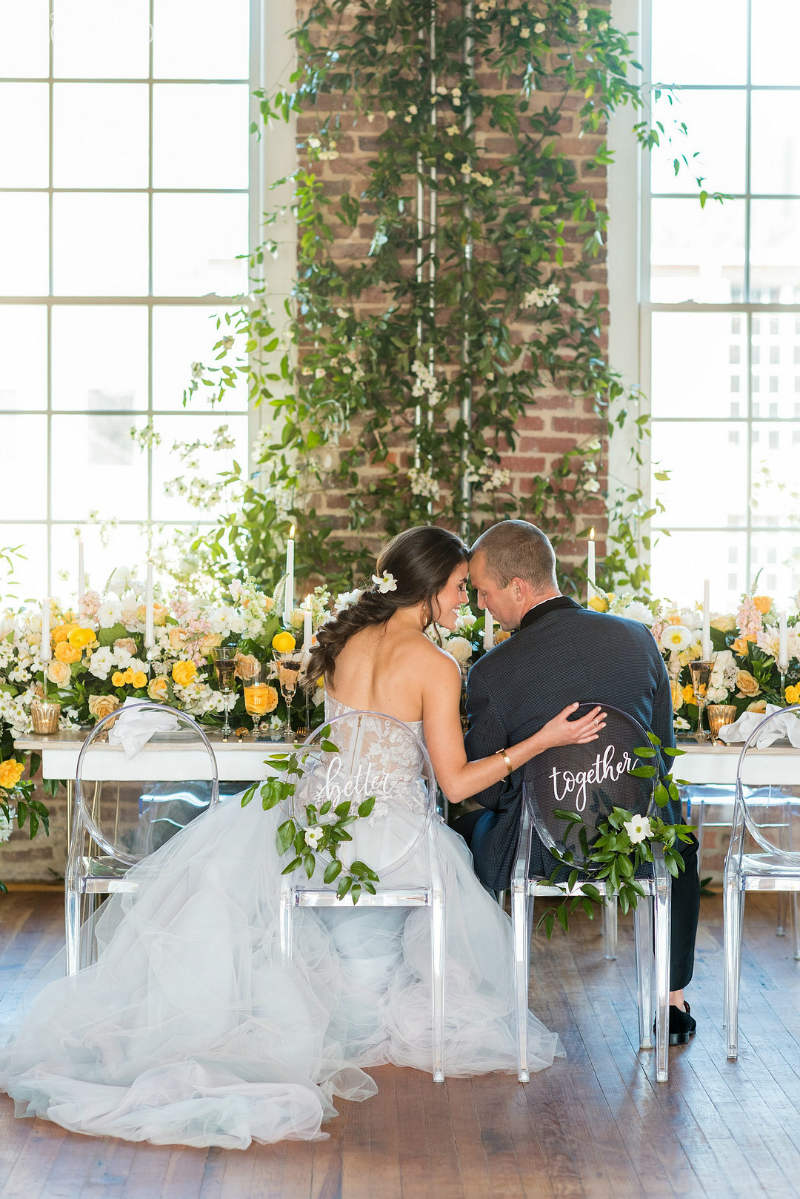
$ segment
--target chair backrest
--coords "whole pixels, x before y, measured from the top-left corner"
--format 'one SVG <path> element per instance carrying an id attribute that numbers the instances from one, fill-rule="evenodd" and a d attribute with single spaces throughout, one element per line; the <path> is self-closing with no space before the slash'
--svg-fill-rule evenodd
<path id="1" fill-rule="evenodd" d="M 219 799 L 219 780 L 216 754 L 205 732 L 190 715 L 164 703 L 144 702 L 129 711 L 118 710 L 101 719 L 85 738 L 78 756 L 75 778 L 75 845 L 79 844 L 85 831 L 103 854 L 129 866 L 134 864 L 209 807 L 216 805 Z M 135 711 L 136 715 L 151 711 L 174 717 L 179 729 L 155 734 L 133 759 L 126 760 L 121 745 L 108 745 L 104 736 L 110 726 Z M 102 801 L 102 783 L 115 782 L 115 802 Z M 122 775 L 138 777 L 138 782 L 119 781 Z M 119 769 L 127 760 L 133 769 Z"/>
<path id="2" fill-rule="evenodd" d="M 330 802 L 330 816 L 338 805 L 349 801 L 352 813 L 371 796 L 375 801 L 371 814 L 354 822 L 349 828 L 358 856 L 384 877 L 393 874 L 415 856 L 430 827 L 436 804 L 436 779 L 424 742 L 409 725 L 389 715 L 369 710 L 350 710 L 329 720 L 311 733 L 298 752 L 302 770 L 291 803 L 293 818 L 300 827 L 307 827 L 306 805 L 313 805 L 317 814 L 322 806 Z M 392 815 L 390 838 L 382 838 L 387 816 Z M 348 842 L 341 849 L 342 861 L 347 861 Z M 369 861 L 370 850 L 380 856 L 381 861 Z"/>
<path id="3" fill-rule="evenodd" d="M 523 802 L 531 821 L 547 852 L 571 850 L 577 868 L 584 859 L 578 833 L 579 825 L 559 818 L 558 812 L 578 813 L 586 827 L 587 841 L 591 844 L 597 825 L 614 806 L 645 816 L 651 810 L 654 792 L 661 766 L 659 754 L 646 758 L 637 757 L 633 750 L 650 746 L 645 729 L 628 714 L 604 704 L 606 723 L 596 741 L 559 747 L 544 752 L 529 761 L 523 769 Z M 637 777 L 629 772 L 640 765 L 656 766 L 656 775 L 651 778 Z M 576 713 L 576 718 L 585 715 L 595 704 L 583 703 Z"/>
<path id="4" fill-rule="evenodd" d="M 793 705 L 767 715 L 753 730 L 742 747 L 737 764 L 736 797 L 747 832 L 765 852 L 781 856 L 790 846 L 790 825 L 776 821 L 775 806 L 800 805 L 800 705 Z M 774 838 L 776 827 L 789 836 L 778 845 Z M 781 748 L 788 751 L 793 744 L 797 748 L 779 756 L 773 750 Z M 791 811 L 786 818 L 791 823 Z M 770 749 L 774 752 L 758 752 Z"/>

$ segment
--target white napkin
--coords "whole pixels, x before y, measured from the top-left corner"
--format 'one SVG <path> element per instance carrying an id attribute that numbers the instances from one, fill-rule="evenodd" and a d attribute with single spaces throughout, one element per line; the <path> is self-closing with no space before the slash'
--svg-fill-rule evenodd
<path id="1" fill-rule="evenodd" d="M 114 722 L 109 734 L 109 743 L 121 744 L 126 757 L 130 759 L 140 752 L 149 739 L 157 732 L 166 732 L 178 729 L 179 723 L 176 717 L 169 713 L 150 710 L 138 713 L 136 709 L 148 701 L 128 696 L 120 710 L 121 716 Z"/>
<path id="2" fill-rule="evenodd" d="M 719 733 L 719 738 L 727 743 L 744 743 L 753 731 L 771 715 L 782 710 L 779 706 L 767 704 L 765 713 L 745 712 L 733 723 L 722 727 Z M 795 748 L 800 748 L 800 721 L 794 712 L 787 712 L 783 718 L 771 721 L 768 728 L 755 741 L 756 748 L 762 749 L 786 737 Z"/>

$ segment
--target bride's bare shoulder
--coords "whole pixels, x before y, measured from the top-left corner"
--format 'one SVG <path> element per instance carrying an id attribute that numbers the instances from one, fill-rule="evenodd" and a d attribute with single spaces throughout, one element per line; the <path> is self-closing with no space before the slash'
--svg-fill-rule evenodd
<path id="1" fill-rule="evenodd" d="M 454 658 L 424 635 L 420 635 L 415 638 L 413 643 L 414 663 L 427 671 L 435 673 L 438 678 L 457 672 L 460 678 L 460 669 Z"/>

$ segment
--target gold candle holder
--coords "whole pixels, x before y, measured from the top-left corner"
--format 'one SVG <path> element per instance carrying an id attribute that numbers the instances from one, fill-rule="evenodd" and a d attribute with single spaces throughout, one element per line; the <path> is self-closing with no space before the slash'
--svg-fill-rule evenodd
<path id="1" fill-rule="evenodd" d="M 725 704 L 709 704 L 706 708 L 712 743 L 717 742 L 721 728 L 735 722 L 737 709 L 735 705 Z"/>
<path id="2" fill-rule="evenodd" d="M 52 734 L 58 732 L 61 707 L 60 703 L 47 701 L 39 698 L 32 699 L 30 711 L 34 734 Z"/>

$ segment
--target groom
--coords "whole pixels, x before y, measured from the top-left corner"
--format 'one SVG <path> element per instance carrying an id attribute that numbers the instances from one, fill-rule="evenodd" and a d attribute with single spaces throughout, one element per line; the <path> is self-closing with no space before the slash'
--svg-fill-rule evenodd
<path id="1" fill-rule="evenodd" d="M 651 632 L 640 623 L 585 609 L 560 593 L 556 581 L 554 552 L 548 539 L 536 526 L 520 520 L 507 520 L 486 530 L 471 547 L 470 574 L 480 608 L 489 610 L 504 630 L 520 630 L 476 663 L 467 680 L 468 729 L 466 747 L 469 760 L 485 757 L 531 734 L 572 701 L 585 701 L 611 705 L 631 715 L 658 736 L 664 746 L 674 746 L 673 713 L 668 674 Z M 520 825 L 521 776 L 518 771 L 475 797 L 483 810 L 468 813 L 454 824 L 470 845 L 478 878 L 491 889 L 505 890 L 509 885 Z M 683 989 L 691 979 L 699 904 L 696 841 L 689 845 L 679 845 L 687 867 L 672 884 L 670 1044 L 686 1043 L 696 1028 L 684 999 Z M 552 863 L 534 832 L 531 873 L 549 875 Z"/>

